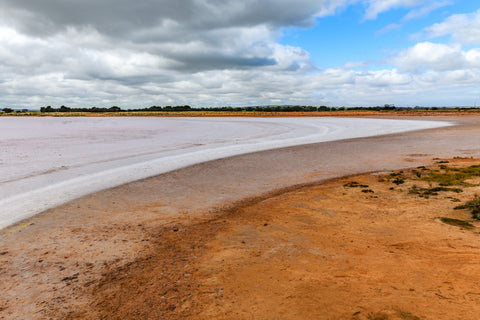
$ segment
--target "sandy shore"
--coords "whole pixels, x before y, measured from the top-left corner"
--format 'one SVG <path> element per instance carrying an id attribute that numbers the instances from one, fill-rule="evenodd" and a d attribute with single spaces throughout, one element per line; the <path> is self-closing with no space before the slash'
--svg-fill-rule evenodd
<path id="1" fill-rule="evenodd" d="M 258 269 L 234 269 L 233 265 L 244 265 L 221 250 L 230 245 L 226 239 L 235 239 L 234 232 L 221 241 L 223 232 L 232 232 L 248 222 L 271 225 L 270 219 L 280 219 L 276 224 L 288 221 L 290 217 L 260 216 L 243 211 L 277 195 L 284 198 L 283 203 L 292 203 L 285 192 L 306 185 L 314 185 L 337 177 L 373 171 L 383 171 L 434 164 L 434 158 L 480 157 L 480 117 L 445 118 L 440 119 L 457 122 L 459 126 L 386 136 L 347 140 L 261 152 L 208 162 L 94 194 L 68 203 L 2 231 L 0 243 L 0 290 L 4 293 L 0 299 L 0 317 L 7 319 L 30 318 L 138 318 L 140 310 L 132 305 L 144 306 L 142 318 L 181 317 L 251 318 L 251 314 L 267 317 L 273 305 L 293 298 L 272 295 L 281 287 L 265 287 L 258 292 L 265 300 L 255 300 L 259 306 L 254 311 L 248 299 L 235 308 L 226 302 L 225 279 L 241 279 L 266 270 L 258 263 Z M 394 318 L 393 309 L 383 310 L 396 301 L 389 301 L 385 306 L 373 305 L 351 312 L 351 316 L 365 316 L 369 313 L 382 313 Z M 206 286 L 196 276 L 203 274 L 202 281 L 213 275 L 209 286 L 199 300 L 189 300 L 184 295 L 194 285 Z M 300 306 L 317 305 L 321 297 L 307 292 L 313 298 L 288 302 Z M 345 317 L 354 309 L 325 311 L 326 318 Z M 352 290 L 353 286 L 332 286 L 338 299 Z M 228 298 L 252 295 L 252 291 L 229 291 Z M 458 303 L 457 299 L 439 291 L 440 298 L 445 303 Z M 352 239 L 367 245 L 370 238 L 355 234 Z M 202 269 L 201 261 L 216 261 L 217 265 Z M 446 252 L 439 250 L 436 256 L 422 259 L 430 263 Z M 184 232 L 190 228 L 199 231 L 189 238 Z M 294 314 L 271 314 L 278 318 L 292 318 Z M 427 315 L 403 308 L 398 303 L 397 307 L 414 315 Z M 305 279 L 298 268 L 302 262 L 296 259 L 298 278 Z M 287 278 L 275 279 L 288 289 Z M 312 274 L 325 273 L 328 269 L 312 269 Z M 382 250 L 380 261 L 390 261 Z M 422 293 L 426 287 L 410 288 Z M 458 254 L 473 255 L 462 249 Z M 306 210 L 301 207 L 289 206 L 296 210 Z M 359 261 L 351 260 L 350 265 L 356 265 Z M 228 228 L 220 225 L 228 220 Z M 374 300 L 383 300 L 380 293 Z M 225 268 L 234 273 L 222 273 Z M 364 291 L 359 290 L 355 294 L 361 296 Z M 246 283 L 243 288 L 256 285 Z M 237 309 L 238 314 L 227 314 Z M 154 309 L 151 305 L 163 306 Z"/>

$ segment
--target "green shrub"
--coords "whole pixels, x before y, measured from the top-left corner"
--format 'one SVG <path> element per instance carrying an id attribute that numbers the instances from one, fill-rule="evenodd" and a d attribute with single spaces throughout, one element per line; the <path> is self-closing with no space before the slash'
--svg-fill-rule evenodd
<path id="1" fill-rule="evenodd" d="M 366 188 L 370 187 L 368 185 L 364 185 L 354 181 L 347 183 L 343 186 L 345 187 L 354 188 Z"/>
<path id="2" fill-rule="evenodd" d="M 480 197 L 476 196 L 475 197 L 473 200 L 468 201 L 464 204 L 456 207 L 454 209 L 456 210 L 465 209 L 469 210 L 472 215 L 473 218 L 477 220 L 480 220 Z"/>
<path id="3" fill-rule="evenodd" d="M 360 191 L 363 193 L 374 193 L 374 191 L 370 189 L 364 189 Z"/>
<path id="4" fill-rule="evenodd" d="M 409 189 L 408 193 L 411 194 L 416 194 L 420 196 L 420 197 L 429 198 L 429 196 L 434 196 L 438 195 L 439 192 L 452 192 L 459 193 L 463 192 L 463 190 L 459 188 L 451 188 L 440 186 L 442 187 L 422 188 L 415 185 L 410 188 Z"/>

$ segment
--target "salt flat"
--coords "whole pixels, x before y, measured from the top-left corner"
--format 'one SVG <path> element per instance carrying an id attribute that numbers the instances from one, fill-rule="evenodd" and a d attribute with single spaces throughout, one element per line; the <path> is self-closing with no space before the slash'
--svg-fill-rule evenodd
<path id="1" fill-rule="evenodd" d="M 0 228 L 4 227 L 78 197 L 122 184 L 167 172 L 198 163 L 231 156 L 259 151 L 298 145 L 394 133 L 447 126 L 449 122 L 408 120 L 350 118 L 135 118 L 109 118 L 71 117 L 67 118 L 43 117 L 26 118 L 18 117 L 1 117 L 0 122 Z"/>

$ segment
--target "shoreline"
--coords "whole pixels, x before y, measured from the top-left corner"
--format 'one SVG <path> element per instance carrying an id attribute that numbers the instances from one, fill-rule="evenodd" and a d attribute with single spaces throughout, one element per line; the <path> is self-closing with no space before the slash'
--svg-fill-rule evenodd
<path id="1" fill-rule="evenodd" d="M 11 135 L 11 139 L 1 141 L 5 147 L 1 173 L 6 180 L 0 184 L 0 229 L 19 221 L 85 195 L 204 162 L 255 152 L 340 140 L 451 126 L 450 122 L 417 121 L 339 118 L 310 119 L 274 119 L 266 120 L 233 118 L 219 120 L 214 118 L 203 119 L 185 118 L 175 120 L 139 119 L 114 119 L 109 118 L 90 120 L 72 118 L 68 121 L 51 118 L 40 122 L 24 119 L 4 122 L 4 138 Z M 12 135 L 8 128 L 28 132 L 20 136 Z M 209 128 L 213 130 L 204 138 L 198 137 Z M 41 131 L 41 137 L 30 134 Z"/>
<path id="2" fill-rule="evenodd" d="M 7 293 L 0 303 L 0 317 L 11 318 L 40 318 L 47 313 L 67 319 L 74 306 L 89 306 L 92 290 L 96 290 L 99 279 L 107 270 L 114 270 L 143 261 L 146 257 L 140 256 L 139 252 L 154 252 L 158 245 L 155 241 L 161 231 L 179 225 L 211 220 L 219 211 L 240 200 L 265 193 L 269 190 L 280 190 L 284 186 L 318 183 L 335 177 L 373 171 L 387 171 L 431 163 L 434 157 L 445 158 L 449 156 L 480 157 L 478 139 L 480 118 L 463 118 L 462 125 L 439 129 L 324 143 L 259 152 L 204 163 L 87 196 L 50 210 L 38 216 L 1 231 L 0 256 L 2 263 L 2 290 Z M 12 314 L 14 297 L 28 292 L 23 301 L 14 303 L 18 308 Z"/>

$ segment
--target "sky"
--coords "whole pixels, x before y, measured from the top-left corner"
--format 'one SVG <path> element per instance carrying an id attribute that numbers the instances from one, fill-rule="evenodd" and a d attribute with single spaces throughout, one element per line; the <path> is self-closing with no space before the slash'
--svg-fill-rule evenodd
<path id="1" fill-rule="evenodd" d="M 118 106 L 124 108 L 173 105 L 212 106 L 287 105 L 368 106 L 391 104 L 398 106 L 480 106 L 480 4 L 470 0 L 165 0 L 0 0 L 0 107 L 39 108 L 43 106 L 96 107 Z"/>

